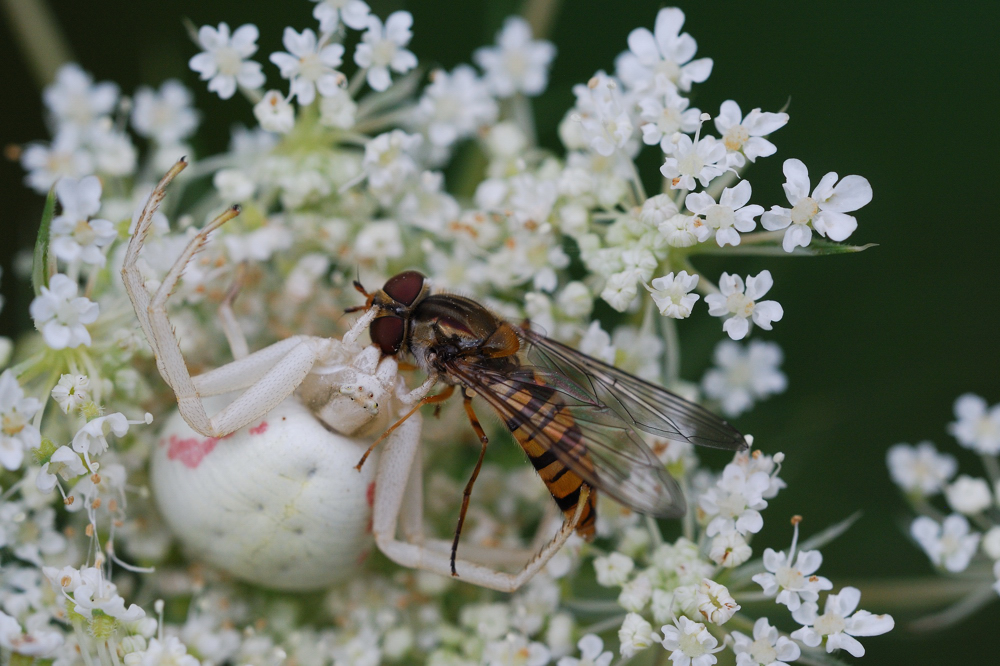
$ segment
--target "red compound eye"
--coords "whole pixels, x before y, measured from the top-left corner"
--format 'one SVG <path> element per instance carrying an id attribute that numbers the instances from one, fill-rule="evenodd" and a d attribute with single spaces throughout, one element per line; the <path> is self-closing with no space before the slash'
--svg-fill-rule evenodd
<path id="1" fill-rule="evenodd" d="M 394 316 L 383 316 L 374 320 L 370 327 L 370 335 L 372 342 L 378 346 L 385 355 L 392 355 L 398 353 L 402 344 L 404 335 L 404 319 Z"/>
<path id="2" fill-rule="evenodd" d="M 390 278 L 385 284 L 383 288 L 384 292 L 399 303 L 408 306 L 412 305 L 421 292 L 426 278 L 420 273 L 416 271 L 405 271 Z"/>

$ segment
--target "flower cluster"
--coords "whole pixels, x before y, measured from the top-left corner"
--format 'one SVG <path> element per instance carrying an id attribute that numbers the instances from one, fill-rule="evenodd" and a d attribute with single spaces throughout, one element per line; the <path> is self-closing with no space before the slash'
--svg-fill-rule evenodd
<path id="1" fill-rule="evenodd" d="M 997 498 L 1000 494 L 1000 405 L 990 406 L 982 397 L 972 394 L 959 396 L 954 405 L 955 421 L 948 425 L 948 431 L 961 446 L 980 455 L 985 473 L 983 477 L 960 473 L 956 457 L 940 451 L 928 440 L 914 446 L 903 443 L 892 446 L 886 455 L 890 477 L 904 493 L 910 505 L 918 515 L 910 524 L 910 535 L 940 572 L 946 575 L 962 574 L 983 582 L 981 586 L 954 592 L 962 597 L 955 606 L 930 622 L 938 625 L 957 621 L 995 599 L 994 593 L 983 593 L 991 588 L 1000 595 L 1000 514 L 997 510 Z"/>
<path id="2" fill-rule="evenodd" d="M 750 542 L 763 526 L 762 512 L 782 488 L 779 456 L 740 453 L 718 476 L 700 466 L 689 442 L 649 437 L 649 447 L 684 489 L 688 508 L 680 537 L 665 539 L 659 526 L 599 495 L 597 543 L 573 537 L 532 581 L 510 597 L 491 596 L 452 579 L 363 558 L 372 542 L 353 544 L 362 556 L 339 564 L 341 584 L 317 596 L 265 594 L 197 563 L 206 553 L 182 553 L 166 523 L 170 498 L 199 491 L 155 475 L 158 456 L 192 469 L 231 441 L 177 435 L 176 397 L 160 385 L 156 369 L 175 360 L 154 356 L 119 275 L 142 208 L 159 175 L 184 154 L 191 164 L 153 219 L 134 264 L 147 291 L 156 291 L 196 231 L 236 202 L 243 213 L 219 229 L 184 268 L 167 308 L 184 362 L 193 374 L 296 334 L 341 338 L 348 324 L 340 315 L 360 301 L 351 281 L 379 284 L 403 269 L 418 268 L 439 288 L 459 290 L 513 321 L 524 319 L 564 344 L 735 417 L 786 387 L 781 348 L 771 341 L 738 342 L 784 317 L 770 270 L 708 275 L 697 268 L 699 256 L 814 254 L 857 250 L 841 244 L 858 226 L 852 214 L 872 198 L 865 178 L 827 173 L 813 189 L 803 162 L 784 160 L 788 208 L 757 203 L 746 170 L 779 150 L 770 137 L 790 120 L 784 111 L 745 110 L 727 99 L 714 116 L 692 106 L 691 90 L 711 75 L 713 60 L 698 57 L 679 8 L 658 11 L 652 28 L 631 31 L 613 68 L 579 85 L 558 130 L 564 152 L 537 146 L 531 100 L 545 91 L 556 49 L 520 17 L 507 18 L 494 40 L 452 70 L 423 71 L 409 48 L 415 25 L 406 10 L 379 17 L 363 0 L 312 0 L 314 23 L 281 30 L 282 50 L 260 57 L 257 26 L 220 23 L 196 29 L 190 68 L 217 96 L 251 105 L 256 127 L 234 129 L 227 151 L 200 159 L 188 144 L 200 121 L 191 92 L 177 79 L 128 94 L 70 64 L 43 93 L 53 138 L 20 151 L 28 186 L 49 196 L 35 252 L 31 314 L 36 330 L 15 345 L 0 339 L 0 462 L 4 494 L 0 514 L 0 648 L 65 666 L 182 664 L 377 663 L 607 665 L 660 643 L 675 662 L 706 666 L 731 649 L 740 665 L 790 662 L 811 651 L 864 653 L 857 638 L 888 632 L 893 619 L 857 610 L 859 593 L 817 576 L 824 537 L 799 545 L 797 523 L 788 553 L 766 549 L 756 560 Z M 486 463 L 472 495 L 461 546 L 526 553 L 557 529 L 545 490 L 530 468 Z M 469 430 L 462 416 L 424 420 L 425 521 L 433 532 L 449 534 L 471 463 L 455 452 Z M 225 483 L 212 483 L 223 496 L 198 508 L 222 525 L 260 515 L 262 528 L 240 530 L 247 539 L 282 543 L 267 530 L 288 515 L 266 491 L 248 498 Z M 697 385 L 678 377 L 678 321 L 706 315 L 720 318 L 714 366 Z M 609 615 L 589 627 L 569 597 L 596 574 L 598 584 L 621 592 L 586 609 Z M 277 454 L 241 458 L 227 473 L 270 491 Z M 788 618 L 752 617 L 741 606 L 757 598 L 786 607 Z M 269 585 L 282 573 L 250 547 L 260 562 L 255 584 Z M 956 425 L 956 435 L 991 446 L 987 428 Z M 329 507 L 307 498 L 301 520 L 315 524 Z M 655 152 L 659 172 L 641 173 L 635 158 L 644 150 Z M 953 493 L 970 509 L 980 491 L 972 479 Z M 468 177 L 446 183 L 448 165 Z M 929 493 L 929 472 L 916 484 Z"/>

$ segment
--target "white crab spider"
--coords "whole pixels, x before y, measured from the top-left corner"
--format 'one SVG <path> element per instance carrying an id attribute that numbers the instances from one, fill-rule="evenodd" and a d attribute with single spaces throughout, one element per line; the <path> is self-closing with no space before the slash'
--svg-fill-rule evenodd
<path id="1" fill-rule="evenodd" d="M 223 329 L 237 360 L 192 378 L 167 315 L 166 302 L 191 258 L 205 243 L 210 233 L 240 213 L 235 206 L 207 224 L 188 244 L 151 297 L 136 263 L 167 185 L 187 166 L 183 158 L 164 177 L 147 200 L 126 253 L 121 275 L 162 377 L 175 393 L 180 417 L 190 428 L 211 441 L 211 451 L 226 451 L 205 474 L 178 476 L 184 465 L 154 464 L 154 480 L 163 513 L 196 554 L 237 575 L 262 584 L 293 589 L 320 587 L 348 574 L 351 555 L 364 551 L 366 535 L 357 526 L 368 522 L 356 488 L 367 488 L 371 468 L 375 466 L 370 526 L 378 549 L 399 565 L 451 575 L 450 541 L 425 538 L 422 529 L 422 470 L 418 450 L 421 428 L 419 412 L 406 420 L 379 445 L 379 456 L 359 472 L 351 464 L 335 470 L 342 486 L 355 488 L 347 498 L 320 494 L 318 501 L 334 524 L 297 515 L 291 530 L 306 545 L 315 530 L 333 544 L 325 548 L 303 548 L 282 560 L 281 551 L 294 550 L 287 534 L 254 544 L 254 529 L 241 530 L 243 505 L 224 517 L 240 534 L 251 533 L 247 545 L 223 531 L 184 536 L 185 531 L 208 511 L 244 501 L 251 487 L 221 480 L 227 475 L 242 475 L 272 502 L 276 486 L 269 486 L 266 478 L 247 474 L 246 466 L 255 464 L 273 475 L 287 443 L 315 437 L 325 439 L 316 449 L 343 461 L 363 452 L 372 436 L 384 431 L 392 418 L 424 398 L 438 378 L 431 377 L 415 390 L 408 390 L 392 357 L 382 358 L 376 346 L 363 347 L 357 342 L 376 314 L 371 309 L 340 339 L 295 335 L 251 354 L 226 302 L 220 310 Z M 460 553 L 478 560 L 456 559 L 456 573 L 461 580 L 497 590 L 513 592 L 538 572 L 572 535 L 586 502 L 580 501 L 577 512 L 546 545 L 547 524 L 540 526 L 536 553 L 462 545 Z M 276 439 L 267 439 L 270 456 L 255 455 L 251 436 L 267 416 L 282 418 L 290 429 Z M 302 508 L 280 503 L 275 508 L 259 502 L 261 515 L 285 525 Z M 210 417 L 203 399 L 241 392 Z M 529 560 L 518 573 L 507 573 L 488 566 L 515 562 Z M 305 489 L 316 461 L 307 458 L 299 467 Z M 174 419 L 163 433 L 165 438 L 183 435 L 183 427 Z M 158 458 L 169 457 L 169 445 L 159 447 Z M 322 576 L 323 566 L 338 570 Z M 401 525 L 403 539 L 396 538 Z"/>

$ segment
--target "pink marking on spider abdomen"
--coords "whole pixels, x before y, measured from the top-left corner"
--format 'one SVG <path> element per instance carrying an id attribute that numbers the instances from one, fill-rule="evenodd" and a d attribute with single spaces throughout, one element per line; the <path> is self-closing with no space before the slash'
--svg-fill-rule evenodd
<path id="1" fill-rule="evenodd" d="M 262 434 L 266 431 L 268 427 L 268 423 L 265 421 L 263 421 L 259 424 L 249 429 L 249 434 L 254 435 Z"/>
<path id="2" fill-rule="evenodd" d="M 369 507 L 373 507 L 375 494 L 375 483 L 373 480 L 368 486 L 366 490 L 366 501 Z"/>
<path id="3" fill-rule="evenodd" d="M 216 438 L 199 439 L 195 437 L 182 439 L 172 434 L 169 439 L 169 447 L 167 451 L 167 457 L 171 460 L 178 460 L 187 467 L 193 469 L 197 468 L 206 455 L 212 451 L 220 440 Z"/>

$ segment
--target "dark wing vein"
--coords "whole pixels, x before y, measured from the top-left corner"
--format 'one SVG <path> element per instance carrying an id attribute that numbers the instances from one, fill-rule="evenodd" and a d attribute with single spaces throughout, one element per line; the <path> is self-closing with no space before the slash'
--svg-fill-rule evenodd
<path id="1" fill-rule="evenodd" d="M 453 379 L 481 395 L 507 424 L 516 423 L 519 430 L 523 428 L 527 437 L 553 453 L 557 459 L 593 487 L 640 513 L 669 518 L 681 517 L 686 510 L 684 497 L 676 482 L 631 426 L 618 415 L 568 378 L 542 368 L 520 367 L 513 373 L 495 371 L 458 358 L 447 364 L 447 371 Z M 547 429 L 539 425 L 540 417 L 526 418 L 517 405 L 510 404 L 503 394 L 523 390 L 528 391 L 540 385 L 554 389 L 548 404 L 555 403 L 573 420 L 592 466 L 576 452 L 570 450 L 575 442 L 573 437 L 554 438 Z"/>
<path id="2" fill-rule="evenodd" d="M 666 390 L 528 329 L 517 328 L 527 348 L 524 357 L 532 364 L 548 370 L 547 376 L 563 376 L 592 396 L 594 402 L 607 406 L 629 425 L 651 434 L 671 439 L 682 439 L 697 445 L 733 450 L 747 449 L 747 445 L 742 435 L 726 421 L 704 408 Z"/>

